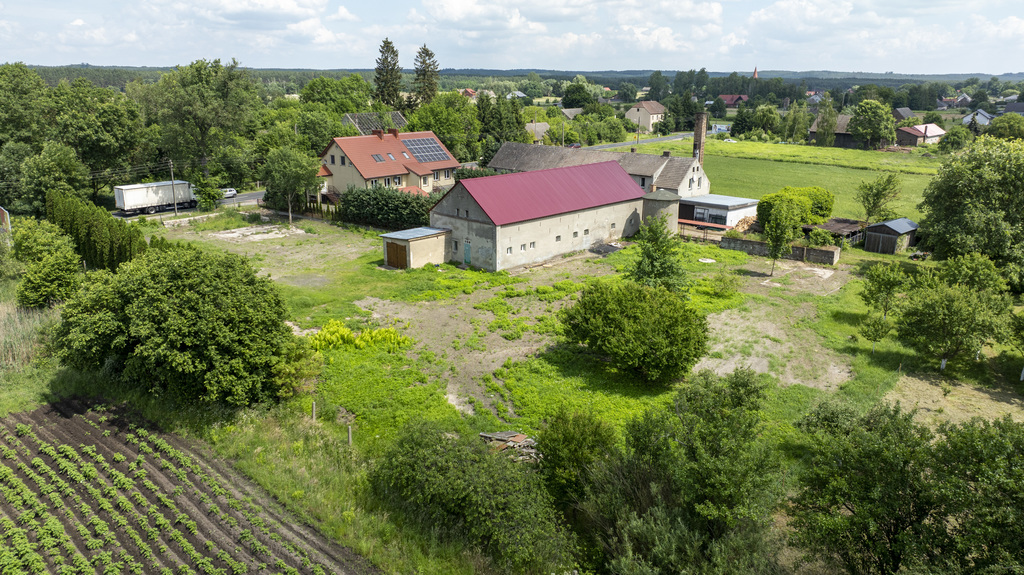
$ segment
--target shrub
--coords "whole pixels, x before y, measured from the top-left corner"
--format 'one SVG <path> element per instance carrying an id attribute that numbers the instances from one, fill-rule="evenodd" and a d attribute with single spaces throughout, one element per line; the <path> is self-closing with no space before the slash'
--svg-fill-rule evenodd
<path id="1" fill-rule="evenodd" d="M 429 225 L 429 211 L 442 195 L 435 193 L 428 196 L 415 195 L 395 189 L 382 187 L 358 188 L 350 186 L 342 196 L 339 208 L 335 215 L 336 220 L 388 229 L 401 229 Z"/>
<path id="2" fill-rule="evenodd" d="M 656 288 L 638 285 L 597 282 L 586 288 L 576 304 L 560 311 L 559 315 L 567 339 L 572 342 L 585 344 L 596 353 L 610 357 L 615 366 L 630 370 L 649 382 L 669 379 L 687 373 L 707 351 L 708 326 L 706 319 L 687 305 L 683 297 L 660 287 Z"/>
<path id="3" fill-rule="evenodd" d="M 182 402 L 223 401 L 232 405 L 246 405 L 290 394 L 293 381 L 287 381 L 288 363 L 305 358 L 309 349 L 291 346 L 292 334 L 284 322 L 285 310 L 282 298 L 270 278 L 259 277 L 246 258 L 230 254 L 207 253 L 190 249 L 150 250 L 119 268 L 117 275 L 103 271 L 91 273 L 81 290 L 68 301 L 54 338 L 58 355 L 66 364 L 79 369 L 98 369 L 107 365 L 122 371 L 126 381 L 156 393 L 165 393 Z"/>
<path id="4" fill-rule="evenodd" d="M 825 229 L 815 228 L 810 231 L 808 235 L 807 242 L 808 246 L 815 247 L 833 245 L 834 241 L 833 235 Z"/>
<path id="5" fill-rule="evenodd" d="M 407 426 L 398 439 L 376 463 L 369 473 L 369 481 L 373 495 L 386 507 L 402 513 L 425 531 L 433 532 L 442 539 L 463 541 L 480 548 L 503 571 L 518 573 L 545 573 L 562 570 L 569 562 L 571 546 L 564 532 L 559 528 L 551 501 L 538 475 L 507 457 L 492 452 L 475 436 L 460 437 L 443 429 L 435 423 L 419 423 Z"/>
<path id="6" fill-rule="evenodd" d="M 771 216 L 771 211 L 775 203 L 784 197 L 795 198 L 800 207 L 798 211 L 799 220 L 801 224 L 816 224 L 826 222 L 831 216 L 835 201 L 835 197 L 833 193 L 821 187 L 813 186 L 811 187 L 786 187 L 775 193 L 766 195 L 760 199 L 757 209 L 757 217 L 762 226 L 766 226 Z"/>

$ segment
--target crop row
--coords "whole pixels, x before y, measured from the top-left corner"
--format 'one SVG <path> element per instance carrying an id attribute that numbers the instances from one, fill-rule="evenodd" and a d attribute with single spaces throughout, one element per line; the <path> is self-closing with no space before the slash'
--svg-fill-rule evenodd
<path id="1" fill-rule="evenodd" d="M 232 494 L 190 456 L 174 448 L 166 440 L 137 427 L 124 438 L 138 450 L 133 459 L 116 451 L 109 462 L 95 446 L 52 443 L 40 439 L 29 425 L 17 424 L 13 434 L 5 431 L 1 448 L 4 465 L 0 466 L 0 493 L 16 518 L 3 515 L 3 550 L 0 554 L 0 573 L 14 572 L 109 573 L 156 571 L 163 573 L 197 573 L 222 575 L 247 573 L 253 560 L 261 570 L 269 564 L 286 573 L 299 572 L 273 553 L 253 531 L 281 544 L 294 558 L 313 573 L 325 573 L 322 566 L 313 564 L 304 550 L 286 541 L 266 523 L 258 507 Z M 250 550 L 249 558 L 237 546 L 233 553 L 201 535 L 196 521 L 174 501 L 188 493 L 205 506 L 206 513 L 235 529 L 237 542 Z M 156 467 L 164 478 L 178 480 L 169 494 L 149 479 Z M 168 545 L 174 545 L 192 565 L 178 564 L 173 571 L 164 565 L 178 563 L 159 555 L 170 555 Z M 242 516 L 253 529 L 243 529 L 235 515 L 221 509 L 217 500 Z M 65 525 L 73 525 L 79 548 L 65 530 Z M 206 550 L 197 549 L 192 541 L 201 541 Z M 135 549 L 134 554 L 123 548 L 122 541 Z M 26 438 L 35 449 L 30 449 L 20 438 Z M 99 426 L 89 418 L 82 417 L 94 427 Z"/>

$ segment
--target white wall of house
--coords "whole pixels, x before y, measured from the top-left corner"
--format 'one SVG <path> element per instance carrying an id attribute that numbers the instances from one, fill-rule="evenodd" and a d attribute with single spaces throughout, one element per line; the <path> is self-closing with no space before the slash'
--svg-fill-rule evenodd
<path id="1" fill-rule="evenodd" d="M 725 225 L 734 226 L 742 219 L 749 216 L 756 216 L 756 205 L 741 208 L 731 209 L 720 207 L 716 207 L 696 205 L 694 209 L 695 210 L 694 219 L 700 221 L 711 221 L 707 216 L 720 216 L 725 218 Z M 705 217 L 700 216 L 703 213 Z"/>

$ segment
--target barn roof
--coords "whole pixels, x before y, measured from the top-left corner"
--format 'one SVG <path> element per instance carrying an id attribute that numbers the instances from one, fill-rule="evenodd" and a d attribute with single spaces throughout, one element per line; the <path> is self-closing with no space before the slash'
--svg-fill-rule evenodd
<path id="1" fill-rule="evenodd" d="M 603 206 L 641 198 L 645 193 L 615 161 L 599 163 L 460 180 L 456 187 L 463 187 L 480 206 L 495 225 L 504 225 Z"/>

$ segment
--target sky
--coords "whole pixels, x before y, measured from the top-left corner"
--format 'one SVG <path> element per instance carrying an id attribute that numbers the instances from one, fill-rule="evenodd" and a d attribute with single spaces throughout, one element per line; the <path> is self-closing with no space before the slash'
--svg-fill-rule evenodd
<path id="1" fill-rule="evenodd" d="M 1024 2 L 1017 0 L 775 0 L 520 0 L 512 2 L 485 0 L 179 0 L 51 0 L 41 5 L 20 0 L 0 0 L 0 62 L 22 62 L 32 65 L 71 65 L 173 66 L 201 59 L 238 60 L 243 66 L 257 68 L 373 69 L 382 39 L 388 38 L 398 47 L 401 66 L 412 69 L 418 47 L 428 45 L 441 68 L 531 69 L 589 71 L 614 70 L 682 70 L 706 68 L 712 72 L 749 74 L 753 70 L 888 72 L 915 74 L 975 73 L 994 75 L 1024 71 Z"/>

